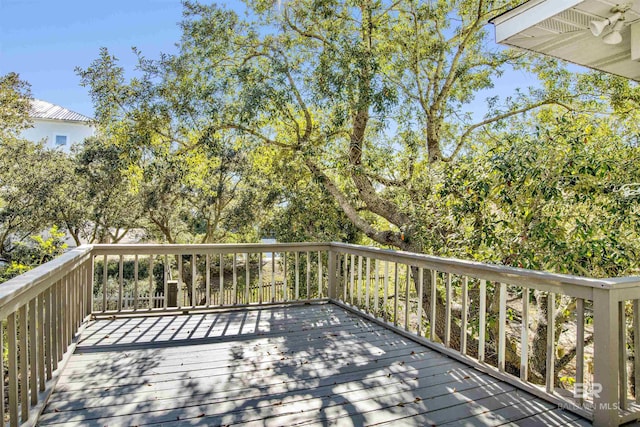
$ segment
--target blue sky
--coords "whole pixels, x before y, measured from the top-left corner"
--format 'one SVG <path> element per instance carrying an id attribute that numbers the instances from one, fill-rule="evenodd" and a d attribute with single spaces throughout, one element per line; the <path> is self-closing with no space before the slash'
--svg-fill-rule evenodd
<path id="1" fill-rule="evenodd" d="M 107 47 L 120 61 L 125 70 L 133 70 L 136 60 L 131 51 L 132 46 L 139 48 L 147 58 L 157 58 L 160 52 L 172 53 L 181 34 L 178 24 L 182 17 L 182 6 L 180 0 L 57 0 L 0 0 L 0 74 L 14 71 L 31 84 L 33 96 L 65 107 L 88 116 L 93 116 L 93 108 L 87 90 L 79 85 L 79 79 L 74 70 L 77 65 L 85 69 L 98 55 L 100 47 Z M 534 83 L 523 73 L 508 73 L 497 83 L 492 93 L 481 94 L 471 108 L 482 109 L 484 98 L 495 93 L 507 96 L 518 86 L 523 87 Z M 237 10 L 244 10 L 240 1 L 219 2 Z"/>
<path id="2" fill-rule="evenodd" d="M 58 104 L 91 117 L 93 109 L 87 90 L 79 85 L 79 79 L 74 70 L 75 66 L 86 67 L 98 56 L 99 48 L 105 46 L 120 59 L 125 69 L 131 69 L 136 61 L 131 52 L 132 45 L 140 48 L 147 57 L 156 58 L 160 52 L 172 53 L 180 36 L 178 23 L 181 19 L 182 6 L 179 0 L 87 0 L 83 1 L 71 0 L 0 0 L 0 74 L 14 71 L 31 84 L 34 97 Z"/>

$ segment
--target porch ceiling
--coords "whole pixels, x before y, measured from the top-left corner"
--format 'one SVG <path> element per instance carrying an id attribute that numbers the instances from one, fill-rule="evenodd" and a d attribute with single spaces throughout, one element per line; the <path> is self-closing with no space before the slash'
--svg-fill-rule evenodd
<path id="1" fill-rule="evenodd" d="M 594 69 L 625 77 L 640 82 L 640 0 L 625 1 L 597 0 L 530 0 L 525 3 L 493 19 L 496 33 L 496 41 L 502 44 L 544 54 Z M 609 32 L 609 26 L 600 37 L 595 37 L 589 29 L 590 22 L 594 20 L 603 20 L 612 15 L 612 9 L 617 6 L 626 6 L 630 9 L 624 14 L 624 26 L 620 32 L 623 40 L 618 44 L 605 44 L 601 38 Z"/>

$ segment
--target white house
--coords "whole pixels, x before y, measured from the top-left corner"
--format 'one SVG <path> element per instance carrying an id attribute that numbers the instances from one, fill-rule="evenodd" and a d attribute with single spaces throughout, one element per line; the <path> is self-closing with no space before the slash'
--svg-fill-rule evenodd
<path id="1" fill-rule="evenodd" d="M 23 131 L 22 137 L 36 142 L 44 140 L 45 144 L 49 147 L 63 150 L 68 152 L 72 144 L 82 142 L 86 138 L 95 135 L 95 128 L 92 123 L 92 119 L 79 113 L 74 112 L 65 108 L 42 100 L 34 99 L 31 106 L 30 115 L 33 121 L 33 127 Z"/>

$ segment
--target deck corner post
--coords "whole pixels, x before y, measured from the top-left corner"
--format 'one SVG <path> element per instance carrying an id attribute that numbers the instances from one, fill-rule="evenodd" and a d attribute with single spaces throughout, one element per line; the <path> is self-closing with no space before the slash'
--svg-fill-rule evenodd
<path id="1" fill-rule="evenodd" d="M 620 424 L 619 415 L 618 358 L 618 305 L 615 299 L 613 290 L 604 288 L 595 288 L 593 294 L 594 326 L 594 368 L 593 391 L 593 426 L 616 426 Z"/>
<path id="2" fill-rule="evenodd" d="M 329 247 L 328 254 L 328 276 L 327 280 L 328 282 L 328 299 L 337 299 L 337 287 L 338 279 L 337 281 L 336 259 L 337 253 L 330 248 Z"/>

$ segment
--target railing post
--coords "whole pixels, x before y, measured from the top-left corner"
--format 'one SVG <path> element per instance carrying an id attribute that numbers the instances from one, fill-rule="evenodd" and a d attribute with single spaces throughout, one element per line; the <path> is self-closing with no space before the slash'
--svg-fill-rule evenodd
<path id="1" fill-rule="evenodd" d="M 601 289 L 595 288 L 593 294 L 593 303 L 594 317 L 593 321 L 594 335 L 594 357 L 593 408 L 595 426 L 615 426 L 619 425 L 618 366 L 618 305 L 614 298 L 614 293 L 609 289 Z"/>
<path id="2" fill-rule="evenodd" d="M 328 297 L 331 299 L 337 299 L 337 292 L 336 259 L 337 253 L 330 249 L 328 251 Z"/>

